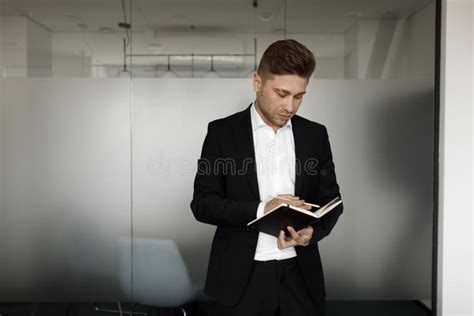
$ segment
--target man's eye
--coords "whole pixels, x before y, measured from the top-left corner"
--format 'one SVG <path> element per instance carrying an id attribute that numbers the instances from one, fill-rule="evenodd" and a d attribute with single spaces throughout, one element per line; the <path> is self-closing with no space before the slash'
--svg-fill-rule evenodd
<path id="1" fill-rule="evenodd" d="M 301 95 L 297 95 L 299 96 L 295 96 L 295 99 L 302 99 L 303 96 Z"/>

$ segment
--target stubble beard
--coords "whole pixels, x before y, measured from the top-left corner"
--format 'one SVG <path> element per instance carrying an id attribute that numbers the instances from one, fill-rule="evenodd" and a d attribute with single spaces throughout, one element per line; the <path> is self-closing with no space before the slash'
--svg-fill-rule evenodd
<path id="1" fill-rule="evenodd" d="M 284 125 L 285 125 L 286 121 L 280 120 L 275 117 L 272 117 L 272 114 L 267 110 L 265 106 L 265 102 L 263 102 L 260 100 L 262 99 L 257 96 L 256 105 L 259 109 L 261 113 L 267 121 L 272 122 L 270 123 L 276 126 L 281 127 Z"/>

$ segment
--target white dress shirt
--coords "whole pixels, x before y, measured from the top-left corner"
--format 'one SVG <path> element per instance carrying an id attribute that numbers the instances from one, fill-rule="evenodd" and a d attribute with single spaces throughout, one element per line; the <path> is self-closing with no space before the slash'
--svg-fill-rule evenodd
<path id="1" fill-rule="evenodd" d="M 264 207 L 266 202 L 272 199 L 271 197 L 280 194 L 290 194 L 294 195 L 295 185 L 295 151 L 293 134 L 291 120 L 275 132 L 271 127 L 266 124 L 256 110 L 254 103 L 251 108 L 251 119 L 255 152 L 258 185 L 261 202 L 258 207 L 256 216 L 259 218 L 264 214 Z M 296 256 L 296 252 L 293 246 L 282 250 L 278 249 L 276 237 L 260 232 L 258 238 L 254 259 L 259 261 L 288 259 Z"/>

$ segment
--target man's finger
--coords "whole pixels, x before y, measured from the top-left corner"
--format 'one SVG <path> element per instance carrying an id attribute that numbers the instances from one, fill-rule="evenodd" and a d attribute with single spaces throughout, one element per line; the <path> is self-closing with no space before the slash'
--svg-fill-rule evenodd
<path id="1" fill-rule="evenodd" d="M 295 241 L 299 242 L 300 238 L 300 235 L 292 228 L 294 227 L 288 226 L 287 228 L 290 233 L 292 237 Z"/>
<path id="2" fill-rule="evenodd" d="M 283 249 L 285 244 L 284 237 L 285 239 L 285 235 L 283 230 L 281 230 L 277 240 L 277 245 L 279 249 Z"/>
<path id="3" fill-rule="evenodd" d="M 293 196 L 295 195 L 287 194 L 278 194 L 277 197 L 293 200 L 299 200 L 299 197 Z"/>
<path id="4" fill-rule="evenodd" d="M 312 226 L 308 226 L 308 227 L 303 228 L 297 232 L 300 234 L 303 234 L 312 236 L 314 230 Z"/>
<path id="5" fill-rule="evenodd" d="M 298 245 L 298 243 L 292 238 L 291 238 L 288 240 L 284 239 L 286 238 L 284 232 L 285 231 L 280 231 L 280 233 L 277 240 L 277 245 L 279 249 L 283 249 L 294 246 Z"/>
<path id="6" fill-rule="evenodd" d="M 279 250 L 280 249 L 288 248 L 289 246 L 289 242 L 293 239 L 291 239 L 288 241 L 286 241 L 285 233 L 282 231 L 281 231 L 277 242 Z"/>
<path id="7" fill-rule="evenodd" d="M 289 242 L 290 242 L 294 239 L 290 236 L 288 236 L 283 232 L 282 236 L 281 234 L 281 239 L 284 246 L 287 247 Z"/>
<path id="8" fill-rule="evenodd" d="M 291 240 L 287 242 L 288 241 L 280 241 L 280 247 L 278 248 L 283 249 L 291 247 L 298 245 L 298 243 L 293 239 L 291 239 Z"/>

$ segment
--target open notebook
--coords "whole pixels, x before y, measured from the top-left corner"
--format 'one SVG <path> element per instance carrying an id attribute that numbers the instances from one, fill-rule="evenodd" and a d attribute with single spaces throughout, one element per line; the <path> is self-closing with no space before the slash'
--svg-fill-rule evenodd
<path id="1" fill-rule="evenodd" d="M 281 230 L 285 231 L 286 236 L 290 235 L 287 229 L 288 225 L 292 227 L 297 231 L 314 223 L 320 218 L 332 210 L 342 202 L 339 196 L 335 198 L 319 208 L 314 212 L 310 211 L 284 203 L 271 210 L 259 218 L 252 221 L 247 224 L 248 228 L 256 229 L 262 232 L 278 237 Z"/>

